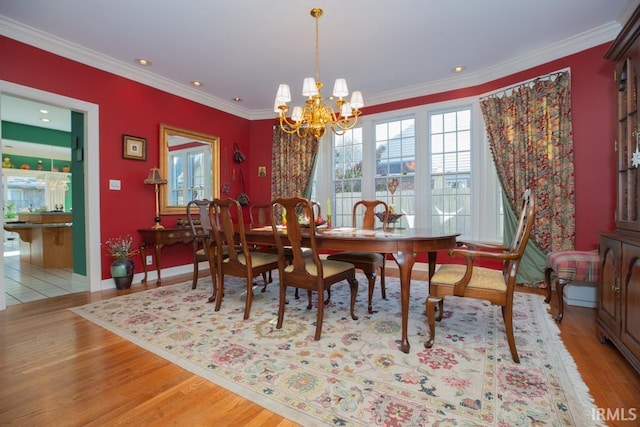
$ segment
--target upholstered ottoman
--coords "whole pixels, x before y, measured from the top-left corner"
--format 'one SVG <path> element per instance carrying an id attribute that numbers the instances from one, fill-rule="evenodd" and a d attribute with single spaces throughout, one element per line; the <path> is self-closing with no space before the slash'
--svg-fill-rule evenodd
<path id="1" fill-rule="evenodd" d="M 550 303 L 551 297 L 551 277 L 553 273 L 556 278 L 556 288 L 558 299 L 559 311 L 555 318 L 555 322 L 561 322 L 563 317 L 564 293 L 564 286 L 574 281 L 599 284 L 600 278 L 600 272 L 601 270 L 599 252 L 595 251 L 557 251 L 548 253 L 546 257 L 545 282 L 547 287 L 547 297 L 544 302 Z"/>

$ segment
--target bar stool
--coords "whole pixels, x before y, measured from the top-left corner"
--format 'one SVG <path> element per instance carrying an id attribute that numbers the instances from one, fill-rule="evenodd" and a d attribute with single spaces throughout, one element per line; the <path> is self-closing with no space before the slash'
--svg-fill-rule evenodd
<path id="1" fill-rule="evenodd" d="M 549 303 L 551 299 L 551 277 L 554 273 L 556 277 L 556 289 L 558 297 L 559 312 L 554 319 L 556 322 L 561 323 L 563 317 L 564 293 L 564 287 L 574 281 L 599 284 L 600 278 L 600 257 L 598 251 L 557 251 L 548 253 L 546 256 L 545 283 L 547 287 L 547 296 L 544 302 Z"/>

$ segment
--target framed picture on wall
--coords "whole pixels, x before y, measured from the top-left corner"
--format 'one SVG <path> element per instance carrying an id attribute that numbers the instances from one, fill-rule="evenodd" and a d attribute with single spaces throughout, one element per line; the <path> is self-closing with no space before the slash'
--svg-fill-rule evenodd
<path id="1" fill-rule="evenodd" d="M 123 158 L 128 159 L 139 160 L 146 161 L 146 139 L 129 135 L 123 135 Z"/>

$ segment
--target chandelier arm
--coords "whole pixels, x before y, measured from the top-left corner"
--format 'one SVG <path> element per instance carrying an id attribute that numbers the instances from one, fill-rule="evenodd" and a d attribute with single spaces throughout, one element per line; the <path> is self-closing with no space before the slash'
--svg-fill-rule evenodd
<path id="1" fill-rule="evenodd" d="M 340 129 L 344 131 L 352 129 L 356 126 L 357 122 L 357 116 L 354 116 L 353 121 L 351 120 L 353 119 L 342 119 L 332 124 L 332 128 L 338 127 Z"/>

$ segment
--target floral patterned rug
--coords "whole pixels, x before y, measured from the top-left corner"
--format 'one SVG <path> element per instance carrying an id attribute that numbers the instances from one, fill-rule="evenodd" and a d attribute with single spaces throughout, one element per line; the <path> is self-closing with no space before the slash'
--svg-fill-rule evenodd
<path id="1" fill-rule="evenodd" d="M 400 323 L 400 292 L 398 279 L 387 278 L 387 300 L 382 300 L 378 286 L 374 295 L 374 315 L 366 311 L 366 279 L 359 275 L 359 293 L 356 308 L 359 320 L 353 322 L 348 313 L 348 284 L 337 284 L 332 289 L 331 302 L 326 306 L 321 341 L 313 341 L 316 309 L 307 310 L 306 292 L 299 300 L 289 296 L 282 330 L 275 329 L 278 301 L 277 275 L 264 293 L 256 286 L 250 320 L 243 321 L 244 297 L 242 280 L 226 278 L 226 291 L 221 310 L 217 313 L 207 300 L 211 292 L 211 280 L 201 279 L 197 290 L 191 290 L 190 282 L 126 295 L 72 309 L 77 314 L 201 376 L 304 426 L 327 425 L 353 426 L 580 426 L 599 425 L 592 420 L 594 405 L 572 359 L 558 337 L 559 332 L 539 294 L 516 293 L 514 320 L 516 340 L 521 360 L 519 365 L 512 362 L 505 336 L 500 309 L 480 300 L 446 297 L 443 321 L 437 324 L 436 342 L 432 350 L 423 347 L 427 330 L 424 303 L 428 283 L 412 281 L 409 327 L 410 354 L 399 351 Z"/>

